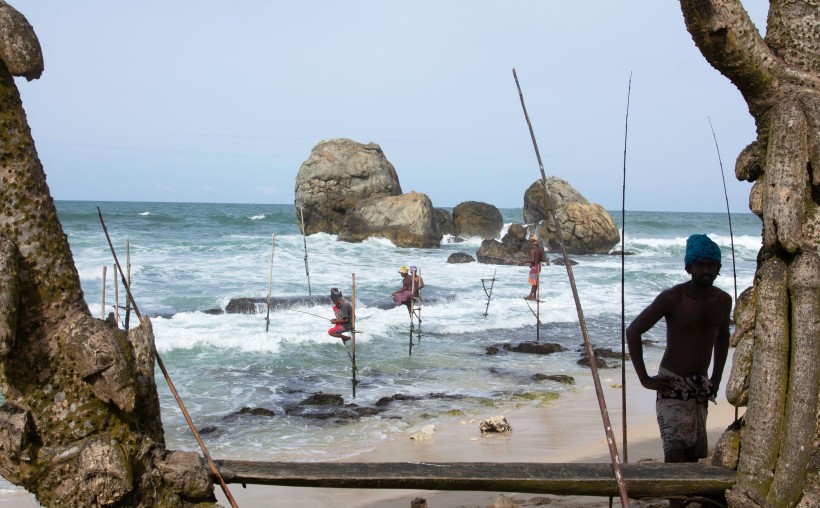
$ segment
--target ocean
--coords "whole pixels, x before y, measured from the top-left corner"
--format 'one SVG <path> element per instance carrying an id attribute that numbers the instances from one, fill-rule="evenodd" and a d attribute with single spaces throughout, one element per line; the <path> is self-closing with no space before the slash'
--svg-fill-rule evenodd
<path id="1" fill-rule="evenodd" d="M 126 241 L 130 244 L 132 292 L 141 313 L 152 317 L 157 349 L 184 403 L 214 458 L 296 461 L 322 461 L 352 456 L 421 426 L 472 417 L 481 420 L 522 404 L 549 408 L 553 397 L 571 397 L 591 381 L 589 369 L 578 365 L 583 339 L 565 267 L 552 264 L 542 269 L 539 330 L 533 312 L 522 297 L 528 293 L 527 267 L 445 262 L 451 253 L 462 252 L 475 256 L 482 239 L 444 237 L 439 249 L 398 248 L 388 240 L 372 238 L 357 244 L 337 241 L 334 235 L 317 234 L 302 238 L 294 205 L 56 201 L 59 217 L 68 238 L 90 312 L 97 318 L 114 310 L 113 260 L 98 217 L 99 206 L 121 263 L 126 264 Z M 625 261 L 625 312 L 627 325 L 662 289 L 688 279 L 683 267 L 685 239 L 692 233 L 707 233 L 723 250 L 723 269 L 715 285 L 734 295 L 731 239 L 725 213 L 626 212 Z M 616 255 L 570 255 L 578 263 L 573 270 L 592 345 L 621 351 L 621 257 Z M 354 275 L 356 300 L 356 385 L 350 357 L 339 339 L 328 336 L 330 304 L 306 304 L 271 310 L 268 324 L 263 303 L 258 314 L 212 314 L 203 311 L 224 308 L 233 297 L 266 298 L 269 286 L 272 297 L 327 296 L 334 286 L 350 299 Z M 342 395 L 344 402 L 371 408 L 382 398 L 402 395 L 377 414 L 356 419 L 321 420 L 285 414 L 287 409 L 317 392 Z M 738 294 L 752 284 L 757 253 L 761 245 L 761 220 L 749 213 L 732 214 Z M 383 308 L 400 284 L 399 266 L 417 265 L 424 280 L 421 336 L 410 337 L 410 322 L 406 308 Z M 197 445 L 159 370 L 155 372 L 168 448 L 199 451 Z M 545 356 L 502 351 L 487 355 L 487 347 L 537 340 L 563 345 L 564 351 Z M 665 331 L 662 322 L 646 336 L 661 344 L 646 349 L 649 365 L 661 356 Z M 535 374 L 563 374 L 575 377 L 576 385 L 533 380 Z M 506 228 L 523 220 L 521 208 L 501 209 Z M 620 361 L 608 360 L 618 369 L 600 369 L 601 375 L 620 381 Z M 273 414 L 236 414 L 243 408 L 262 408 Z M 119 306 L 125 305 L 124 291 L 119 288 Z M 610 212 L 620 228 L 621 213 Z M 560 252 L 550 252 L 549 259 L 561 258 Z"/>

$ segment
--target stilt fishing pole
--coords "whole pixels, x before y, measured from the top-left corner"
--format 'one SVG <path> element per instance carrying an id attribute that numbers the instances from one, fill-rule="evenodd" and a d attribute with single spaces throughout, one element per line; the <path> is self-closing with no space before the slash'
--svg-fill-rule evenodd
<path id="1" fill-rule="evenodd" d="M 101 315 L 100 319 L 104 321 L 106 317 L 105 314 L 105 301 L 106 299 L 105 294 L 107 279 L 106 272 L 107 274 L 107 267 L 105 264 L 102 269 L 102 275 L 101 308 Z M 115 285 L 116 283 L 116 275 L 114 275 Z"/>
<path id="2" fill-rule="evenodd" d="M 269 282 L 267 294 L 266 305 L 267 310 L 266 319 L 266 332 L 268 332 L 270 320 L 270 303 L 272 280 L 272 270 L 274 257 L 275 239 L 275 233 L 272 236 L 272 248 L 270 261 L 269 276 Z"/>
<path id="3" fill-rule="evenodd" d="M 623 459 L 624 463 L 628 463 L 627 420 L 626 377 L 626 350 L 625 327 L 625 237 L 626 230 L 625 207 L 626 158 L 627 150 L 628 119 L 631 91 L 631 84 L 632 74 L 630 73 L 626 111 L 624 141 L 623 172 L 622 201 L 621 220 L 622 218 L 621 249 L 621 361 L 622 425 Z"/>
<path id="4" fill-rule="evenodd" d="M 540 330 L 541 326 L 540 315 L 540 291 L 541 287 L 540 283 L 541 261 L 540 259 L 538 262 L 536 277 L 537 284 L 536 289 L 536 329 L 536 342 L 540 342 Z"/>
<path id="5" fill-rule="evenodd" d="M 176 400 L 187 423 L 200 447 L 207 462 L 212 472 L 217 479 L 222 489 L 233 508 L 237 508 L 237 505 L 230 491 L 210 455 L 182 401 L 166 369 L 163 362 L 156 349 L 155 343 L 151 342 L 152 352 L 165 378 L 171 392 Z M 126 282 L 125 275 L 119 262 L 102 216 L 101 209 L 97 207 L 99 218 L 116 265 L 129 298 L 133 306 L 134 312 L 141 323 L 142 318 L 132 294 L 129 286 Z"/>
<path id="6" fill-rule="evenodd" d="M 127 280 L 126 287 L 130 287 L 131 279 L 130 272 L 131 274 L 130 246 L 130 240 L 126 240 L 126 278 Z M 127 331 L 129 330 L 131 307 L 130 293 L 126 293 L 126 302 L 125 311 L 126 309 L 125 319 L 124 330 Z"/>
<path id="7" fill-rule="evenodd" d="M 713 136 L 718 157 L 722 180 L 727 211 L 727 215 L 729 228 L 733 270 L 734 292 L 734 299 L 735 307 L 737 304 L 737 282 L 735 256 L 731 216 L 723 166 L 715 133 L 710 117 L 707 116 Z M 738 418 L 738 408 L 735 405 L 734 417 L 736 421 Z"/>
<path id="8" fill-rule="evenodd" d="M 571 287 L 588 357 L 590 358 L 590 366 L 606 435 L 612 464 L 622 506 L 629 507 L 630 503 L 614 437 L 597 369 L 596 358 L 590 342 L 578 293 L 573 274 L 572 267 L 563 238 L 552 198 L 547 181 L 542 160 L 538 148 L 532 125 L 527 112 L 522 91 L 514 68 L 513 73 L 525 118 L 527 123 L 538 162 L 542 180 L 549 209 L 553 218 L 557 238 L 561 248 Z"/>
<path id="9" fill-rule="evenodd" d="M 304 251 L 305 252 L 304 259 L 305 269 L 308 283 L 309 295 L 311 295 L 311 288 L 309 271 L 308 260 L 308 255 L 307 250 L 305 230 L 303 209 L 304 208 L 300 207 L 300 211 L 303 237 Z"/>
<path id="10" fill-rule="evenodd" d="M 351 273 L 351 285 L 352 289 L 351 296 L 351 304 L 352 308 L 351 317 L 351 328 L 350 332 L 351 338 L 351 350 L 350 357 L 352 365 L 352 394 L 354 399 L 356 396 L 356 388 L 358 383 L 357 378 L 356 353 L 356 292 L 355 273 Z M 343 340 L 342 345 L 346 347 Z"/>
<path id="11" fill-rule="evenodd" d="M 485 309 L 484 317 L 488 317 L 488 309 L 490 302 L 495 280 L 496 282 L 496 269 L 494 269 L 493 277 L 490 279 L 491 283 L 489 291 L 484 282 L 489 279 L 481 279 L 483 289 L 487 298 L 487 303 Z"/>

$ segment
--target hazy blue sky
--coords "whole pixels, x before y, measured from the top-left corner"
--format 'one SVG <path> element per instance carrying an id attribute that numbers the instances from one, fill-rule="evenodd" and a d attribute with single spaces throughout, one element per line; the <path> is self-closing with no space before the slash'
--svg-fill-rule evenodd
<path id="1" fill-rule="evenodd" d="M 626 102 L 630 72 L 633 76 L 627 154 L 627 210 L 726 211 L 719 164 L 708 120 L 710 116 L 719 141 L 732 212 L 747 212 L 750 184 L 734 179 L 735 155 L 755 138 L 754 123 L 738 90 L 704 60 L 685 28 L 679 4 L 672 0 L 576 1 L 331 1 L 197 0 L 9 0 L 34 26 L 43 48 L 46 71 L 38 81 L 17 80 L 51 191 L 55 199 L 280 203 L 293 203 L 295 176 L 316 142 L 339 137 L 379 144 L 398 172 L 403 191 L 425 192 L 436 206 L 451 206 L 473 199 L 504 207 L 522 207 L 524 191 L 540 174 L 510 69 L 517 70 L 547 173 L 567 180 L 588 199 L 614 211 L 621 208 Z M 747 0 L 743 3 L 762 32 L 765 28 L 768 2 Z"/>

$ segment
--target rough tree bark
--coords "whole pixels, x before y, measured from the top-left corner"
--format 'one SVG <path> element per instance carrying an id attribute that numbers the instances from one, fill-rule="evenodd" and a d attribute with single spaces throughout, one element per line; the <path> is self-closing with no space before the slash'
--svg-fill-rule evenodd
<path id="1" fill-rule="evenodd" d="M 763 219 L 763 244 L 759 253 L 752 297 L 754 320 L 741 340 L 754 342 L 737 348 L 748 353 L 742 361 L 736 361 L 731 376 L 733 404 L 748 406 L 741 435 L 737 485 L 726 494 L 731 506 L 820 506 L 820 404 L 817 397 L 820 380 L 820 200 L 820 0 L 771 0 L 765 39 L 761 36 L 738 0 L 680 0 L 688 31 L 709 63 L 733 82 L 745 99 L 757 126 L 757 139 L 745 148 L 736 161 L 736 178 L 755 182 L 750 195 L 750 209 Z"/>
<path id="2" fill-rule="evenodd" d="M 106 322 L 92 318 L 84 301 L 78 275 L 39 161 L 13 75 L 37 79 L 44 69 L 39 43 L 27 20 L 5 2 L 0 0 L 0 386 L 5 401 L 0 408 L 0 472 L 6 479 L 31 491 L 43 506 L 190 506 L 203 501 L 207 507 L 214 500 L 212 479 L 196 453 L 166 451 L 154 376 L 153 333 L 148 318 L 127 334 Z"/>

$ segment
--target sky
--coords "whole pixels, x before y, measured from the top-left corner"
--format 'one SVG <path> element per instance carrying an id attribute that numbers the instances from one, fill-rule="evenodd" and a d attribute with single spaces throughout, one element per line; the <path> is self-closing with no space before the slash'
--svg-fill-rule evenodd
<path id="1" fill-rule="evenodd" d="M 547 175 L 565 179 L 590 201 L 620 211 L 625 184 L 626 210 L 726 212 L 721 160 L 732 214 L 748 212 L 749 183 L 736 180 L 733 168 L 737 154 L 756 137 L 753 119 L 737 88 L 706 62 L 687 32 L 678 2 L 669 0 L 577 1 L 537 0 L 358 1 L 174 0 L 8 0 L 33 26 L 43 48 L 45 71 L 39 80 L 16 79 L 52 196 L 59 200 L 244 203 L 294 203 L 295 176 L 317 142 L 337 138 L 378 144 L 397 171 L 403 192 L 424 192 L 437 207 L 451 207 L 465 201 L 483 201 L 501 208 L 522 208 L 524 191 L 541 175 L 512 73 L 515 67 Z M 768 1 L 742 1 L 759 30 L 764 34 Z M 710 127 L 715 129 L 720 159 Z"/>

